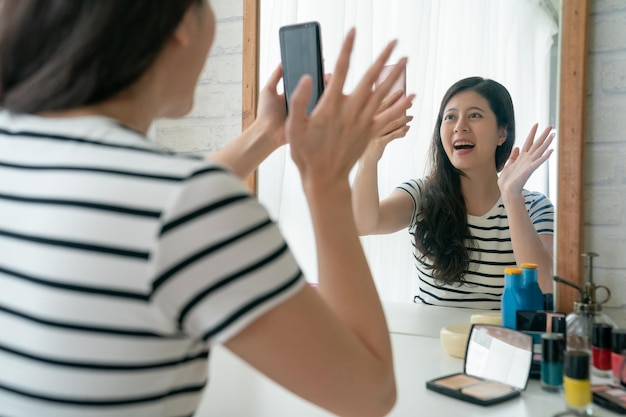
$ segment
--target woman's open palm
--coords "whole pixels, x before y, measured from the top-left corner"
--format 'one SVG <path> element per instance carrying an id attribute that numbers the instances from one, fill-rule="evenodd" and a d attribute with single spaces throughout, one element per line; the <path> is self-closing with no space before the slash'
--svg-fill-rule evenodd
<path id="1" fill-rule="evenodd" d="M 519 147 L 514 148 L 508 161 L 504 168 L 501 172 L 498 181 L 498 185 L 502 194 L 521 194 L 522 190 L 532 173 L 544 162 L 549 158 L 553 151 L 549 147 L 555 136 L 552 126 L 546 127 L 542 133 L 535 139 L 538 127 L 536 123 L 532 128 L 521 150 Z"/>
<path id="2" fill-rule="evenodd" d="M 347 179 L 350 171 L 363 152 L 370 141 L 377 134 L 400 113 L 410 107 L 412 97 L 402 97 L 385 110 L 379 111 L 382 102 L 407 62 L 403 58 L 386 81 L 373 91 L 372 87 L 395 46 L 395 42 L 391 42 L 383 51 L 367 71 L 351 94 L 345 95 L 343 91 L 354 41 L 355 31 L 351 30 L 346 37 L 334 72 L 320 100 L 311 114 L 307 117 L 306 108 L 312 92 L 312 80 L 308 77 L 303 77 L 294 91 L 290 104 L 290 111 L 286 124 L 286 139 L 291 147 L 291 155 L 301 174 L 303 182 L 312 176 L 321 181 L 333 181 Z"/>

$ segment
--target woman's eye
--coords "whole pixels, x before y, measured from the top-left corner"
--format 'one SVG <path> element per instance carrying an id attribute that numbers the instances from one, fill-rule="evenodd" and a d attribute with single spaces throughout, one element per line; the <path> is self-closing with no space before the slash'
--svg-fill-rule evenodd
<path id="1" fill-rule="evenodd" d="M 471 113 L 469 117 L 472 118 L 480 118 L 483 116 L 479 113 Z"/>
<path id="2" fill-rule="evenodd" d="M 450 114 L 446 115 L 445 115 L 443 119 L 446 120 L 452 120 L 454 119 L 454 115 Z"/>

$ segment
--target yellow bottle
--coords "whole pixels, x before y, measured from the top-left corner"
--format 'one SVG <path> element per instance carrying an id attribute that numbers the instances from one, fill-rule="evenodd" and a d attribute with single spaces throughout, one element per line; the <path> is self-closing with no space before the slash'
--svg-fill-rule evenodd
<path id="1" fill-rule="evenodd" d="M 564 394 L 567 408 L 581 414 L 591 414 L 592 408 L 592 395 L 589 371 L 590 356 L 588 352 L 584 351 L 574 351 L 572 350 L 565 353 L 565 367 L 563 383 Z"/>

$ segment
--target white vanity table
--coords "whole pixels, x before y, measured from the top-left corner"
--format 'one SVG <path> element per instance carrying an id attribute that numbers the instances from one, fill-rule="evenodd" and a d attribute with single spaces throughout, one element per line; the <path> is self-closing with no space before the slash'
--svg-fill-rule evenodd
<path id="1" fill-rule="evenodd" d="M 470 317 L 476 310 L 435 307 L 404 303 L 386 303 L 384 306 L 390 330 L 394 355 L 398 395 L 396 404 L 389 417 L 403 417 L 429 415 L 440 417 L 502 416 L 513 417 L 548 417 L 566 409 L 562 393 L 549 393 L 541 390 L 538 379 L 531 379 L 521 396 L 497 405 L 484 407 L 457 400 L 426 389 L 425 381 L 463 370 L 463 360 L 449 356 L 440 345 L 439 332 L 443 326 L 456 323 L 469 323 Z M 222 347 L 212 350 L 211 382 L 196 416 L 201 417 L 217 416 L 225 417 L 328 417 L 332 415 L 295 396 L 257 372 Z M 594 405 L 594 416 L 617 416 L 617 414 Z"/>

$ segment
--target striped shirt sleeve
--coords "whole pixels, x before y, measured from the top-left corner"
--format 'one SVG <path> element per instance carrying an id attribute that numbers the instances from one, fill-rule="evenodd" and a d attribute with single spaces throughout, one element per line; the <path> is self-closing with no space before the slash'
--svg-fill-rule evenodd
<path id="1" fill-rule="evenodd" d="M 538 234 L 554 234 L 554 207 L 551 201 L 544 195 L 538 192 L 532 192 L 524 190 L 524 194 L 528 213 L 534 227 Z"/>
<path id="2" fill-rule="evenodd" d="M 163 215 L 155 262 L 155 278 L 152 290 L 154 299 L 167 317 L 186 333 L 210 343 L 223 342 L 264 312 L 299 289 L 304 282 L 303 275 L 279 230 L 266 211 L 248 192 L 240 181 L 226 170 L 204 170 L 196 171 L 180 188 Z"/>
<path id="3" fill-rule="evenodd" d="M 407 193 L 413 202 L 413 212 L 411 217 L 411 221 L 408 227 L 409 231 L 414 227 L 417 219 L 417 214 L 420 208 L 421 195 L 423 184 L 423 180 L 412 179 L 399 185 L 397 188 Z"/>

